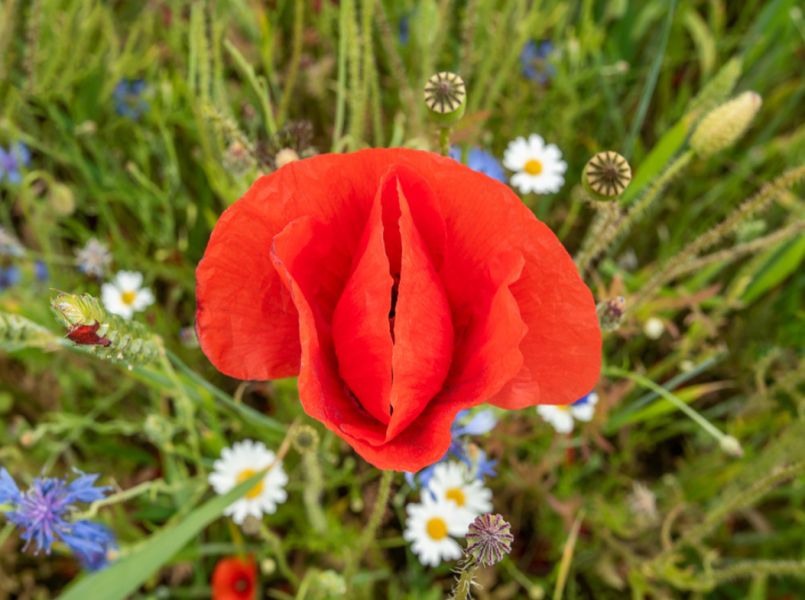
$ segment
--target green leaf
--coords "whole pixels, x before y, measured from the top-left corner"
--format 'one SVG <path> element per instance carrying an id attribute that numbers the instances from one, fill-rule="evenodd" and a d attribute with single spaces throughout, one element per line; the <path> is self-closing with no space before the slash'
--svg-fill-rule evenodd
<path id="1" fill-rule="evenodd" d="M 634 178 L 621 197 L 622 204 L 628 204 L 636 198 L 642 190 L 662 172 L 665 167 L 684 145 L 691 128 L 692 120 L 689 116 L 685 116 L 669 130 L 662 137 L 635 171 Z"/>
<path id="2" fill-rule="evenodd" d="M 768 256 L 755 273 L 752 280 L 747 286 L 740 299 L 745 303 L 751 303 L 776 286 L 797 270 L 805 258 L 805 236 L 801 236 L 784 243 L 775 250 L 771 251 Z"/>
<path id="3" fill-rule="evenodd" d="M 192 512 L 179 524 L 174 527 L 164 529 L 153 535 L 133 553 L 125 557 L 103 570 L 84 577 L 69 587 L 65 593 L 60 596 L 60 600 L 87 600 L 92 599 L 115 600 L 124 600 L 132 594 L 150 577 L 155 573 L 207 526 L 222 514 L 225 508 L 242 496 L 266 474 L 264 469 L 232 489 L 229 493 L 213 498 Z"/>

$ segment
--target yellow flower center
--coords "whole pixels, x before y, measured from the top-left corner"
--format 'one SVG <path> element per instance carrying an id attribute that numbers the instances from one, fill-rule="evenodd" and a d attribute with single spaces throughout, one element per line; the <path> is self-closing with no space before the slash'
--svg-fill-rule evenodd
<path id="1" fill-rule="evenodd" d="M 126 291 L 121 294 L 121 299 L 124 304 L 128 305 L 132 305 L 136 299 L 137 293 L 134 291 Z"/>
<path id="2" fill-rule="evenodd" d="M 262 492 L 264 488 L 263 480 L 260 480 L 257 484 L 248 491 L 245 496 L 249 499 L 253 499 L 259 496 Z M 257 471 L 248 468 L 241 471 L 236 478 L 236 483 L 239 484 L 249 479 L 257 473 Z"/>
<path id="3" fill-rule="evenodd" d="M 446 498 L 453 501 L 460 507 L 464 506 L 466 502 L 466 498 L 464 492 L 459 488 L 451 488 L 446 491 Z"/>
<path id="4" fill-rule="evenodd" d="M 530 159 L 525 163 L 524 168 L 525 172 L 531 175 L 539 175 L 543 171 L 543 167 L 542 163 L 538 160 L 534 159 Z"/>
<path id="5" fill-rule="evenodd" d="M 426 525 L 426 531 L 430 538 L 437 541 L 443 539 L 447 536 L 447 525 L 443 518 L 438 517 L 434 517 L 429 519 Z"/>

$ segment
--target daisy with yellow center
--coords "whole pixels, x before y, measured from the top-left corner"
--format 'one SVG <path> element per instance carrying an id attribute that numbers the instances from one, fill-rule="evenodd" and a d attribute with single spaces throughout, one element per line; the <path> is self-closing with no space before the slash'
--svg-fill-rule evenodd
<path id="1" fill-rule="evenodd" d="M 544 420 L 551 424 L 557 433 L 564 434 L 573 433 L 575 421 L 588 422 L 592 420 L 595 412 L 595 406 L 598 401 L 598 396 L 596 392 L 591 392 L 575 402 L 569 405 L 541 405 L 537 406 L 537 412 Z"/>
<path id="2" fill-rule="evenodd" d="M 213 471 L 209 476 L 208 482 L 218 494 L 225 494 L 239 484 L 249 479 L 263 469 L 273 464 L 260 481 L 256 484 L 241 498 L 228 507 L 223 513 L 232 517 L 235 523 L 242 524 L 249 515 L 259 519 L 265 514 L 271 514 L 275 512 L 278 504 L 282 503 L 288 498 L 285 489 L 288 478 L 282 467 L 281 461 L 276 461 L 276 455 L 260 442 L 245 440 L 223 450 L 219 459 L 215 461 Z"/>
<path id="3" fill-rule="evenodd" d="M 466 524 L 468 526 L 477 515 L 491 512 L 493 508 L 491 500 L 493 494 L 477 478 L 473 478 L 466 464 L 458 461 L 441 462 L 435 466 L 433 474 L 429 481 L 427 490 L 438 500 L 443 500 L 466 512 L 465 516 L 468 520 Z"/>
<path id="4" fill-rule="evenodd" d="M 458 508 L 452 501 L 435 499 L 429 492 L 424 491 L 421 503 L 413 503 L 406 506 L 407 517 L 404 538 L 411 543 L 411 549 L 423 565 L 435 567 L 443 561 L 456 560 L 462 556 L 463 552 L 461 547 L 454 537 L 463 537 L 467 532 L 469 523 L 474 517 L 467 518 L 470 513 L 466 509 Z"/>
<path id="5" fill-rule="evenodd" d="M 558 192 L 564 183 L 564 176 L 567 166 L 562 159 L 562 153 L 555 144 L 546 144 L 542 137 L 536 134 L 531 134 L 528 138 L 518 137 L 509 144 L 504 154 L 503 165 L 509 170 L 514 172 L 509 183 L 523 194 L 531 193 L 544 194 Z"/>
<path id="6" fill-rule="evenodd" d="M 101 295 L 104 306 L 108 312 L 130 320 L 135 312 L 143 311 L 154 302 L 154 296 L 150 289 L 143 287 L 143 277 L 141 273 L 128 271 L 119 271 L 111 282 L 104 283 L 101 288 Z"/>

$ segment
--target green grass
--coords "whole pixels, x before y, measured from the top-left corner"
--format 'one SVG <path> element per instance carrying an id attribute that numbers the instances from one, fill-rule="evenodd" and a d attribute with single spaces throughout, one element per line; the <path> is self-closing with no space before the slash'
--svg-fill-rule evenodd
<path id="1" fill-rule="evenodd" d="M 731 252 L 642 296 L 645 283 L 767 183 L 802 165 L 805 148 L 803 123 L 805 18 L 793 0 L 678 0 L 671 18 L 668 2 L 432 0 L 326 2 L 232 2 L 48 0 L 6 0 L 0 7 L 0 147 L 22 140 L 34 154 L 21 184 L 0 183 L 0 223 L 27 247 L 22 283 L 0 292 L 0 311 L 22 316 L 62 337 L 65 329 L 49 308 L 55 290 L 98 295 L 99 287 L 72 267 L 74 251 L 94 236 L 109 244 L 116 269 L 140 270 L 159 299 L 139 320 L 165 341 L 167 362 L 127 369 L 52 340 L 45 350 L 4 341 L 0 355 L 0 464 L 22 481 L 79 467 L 124 490 L 154 480 L 153 490 L 101 508 L 97 519 L 114 529 L 130 565 L 151 535 L 198 520 L 193 510 L 208 497 L 202 478 L 224 445 L 250 436 L 276 448 L 295 418 L 319 429 L 326 531 L 314 534 L 301 499 L 306 480 L 298 452 L 287 455 L 290 501 L 265 521 L 276 537 L 236 535 L 223 518 L 188 536 L 177 555 L 160 556 L 161 570 L 142 576 L 136 597 L 204 598 L 216 559 L 245 548 L 272 564 L 261 577 L 269 598 L 316 597 L 318 571 L 342 568 L 356 549 L 380 476 L 337 438 L 303 416 L 292 380 L 244 385 L 218 374 L 198 350 L 180 343 L 179 332 L 194 323 L 194 270 L 217 218 L 260 174 L 274 168 L 277 150 L 296 145 L 301 154 L 394 145 L 437 149 L 438 131 L 428 123 L 421 89 L 435 70 L 455 70 L 468 82 L 468 112 L 452 132 L 453 142 L 480 146 L 500 157 L 511 138 L 536 132 L 561 148 L 569 167 L 561 194 L 523 199 L 577 255 L 596 215 L 578 183 L 585 163 L 596 151 L 611 149 L 628 155 L 636 177 L 621 206 L 633 206 L 683 148 L 702 111 L 745 89 L 758 92 L 765 102 L 749 130 L 734 146 L 707 160 L 697 158 L 663 189 L 628 234 L 605 245 L 584 277 L 598 300 L 624 295 L 630 310 L 620 328 L 607 335 L 597 418 L 571 438 L 557 436 L 531 409 L 506 414 L 482 446 L 500 462 L 492 487 L 495 509 L 511 521 L 516 545 L 507 561 L 483 574 L 481 598 L 523 598 L 541 588 L 549 598 L 561 573 L 565 598 L 677 597 L 740 598 L 795 597 L 805 584 L 805 487 L 802 476 L 805 377 L 805 247 L 801 231 L 738 257 Z M 424 569 L 401 538 L 405 503 L 416 497 L 397 477 L 393 483 L 391 506 L 353 580 L 353 598 L 440 598 L 451 589 L 450 565 Z M 0 533 L 0 598 L 55 598 L 77 574 L 74 561 L 58 549 L 50 557 L 25 554 L 17 534 L 3 529 Z M 805 220 L 801 183 L 779 190 L 768 205 L 703 254 L 737 247 Z M 555 74 L 544 87 L 521 76 L 519 50 L 528 39 L 553 41 Z M 136 120 L 117 113 L 113 91 L 122 78 L 145 80 L 148 109 Z M 730 457 L 669 395 L 741 442 L 743 458 Z M 656 494 L 657 518 L 636 517 L 628 499 L 634 482 L 642 482 Z M 572 524 L 582 509 L 584 517 L 568 563 L 559 568 Z M 737 80 L 708 85 L 733 58 L 741 62 Z M 651 316 L 663 320 L 666 333 L 652 341 L 642 331 Z M 33 259 L 42 259 L 51 269 L 47 284 L 34 281 Z M 410 25 L 406 44 L 397 35 L 403 17 Z M 243 143 L 245 155 L 235 155 L 232 142 Z"/>

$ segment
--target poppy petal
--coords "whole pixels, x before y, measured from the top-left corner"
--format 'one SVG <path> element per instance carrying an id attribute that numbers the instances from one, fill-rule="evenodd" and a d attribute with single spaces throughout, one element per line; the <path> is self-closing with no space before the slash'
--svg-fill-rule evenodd
<path id="1" fill-rule="evenodd" d="M 399 289 L 394 321 L 393 374 L 391 405 L 393 412 L 387 433 L 387 440 L 392 438 L 411 424 L 441 388 L 450 368 L 453 351 L 453 330 L 447 297 L 425 243 L 417 228 L 405 193 L 417 193 L 405 191 L 397 178 L 397 200 L 400 216 L 398 225 L 401 242 L 401 261 Z"/>
<path id="2" fill-rule="evenodd" d="M 396 179 L 381 183 L 356 255 L 355 266 L 335 309 L 332 322 L 332 335 L 338 361 L 339 373 L 361 404 L 374 418 L 383 423 L 388 423 L 390 416 L 389 404 L 392 382 L 392 340 L 389 322 L 391 306 L 393 281 L 384 242 L 383 209 L 383 194 L 394 190 Z"/>
<path id="3" fill-rule="evenodd" d="M 322 422 L 336 433 L 379 444 L 385 438 L 385 427 L 367 413 L 361 404 L 351 395 L 336 371 L 337 360 L 330 330 L 328 308 L 318 301 L 322 294 L 319 264 L 337 251 L 338 240 L 334 237 L 330 227 L 310 217 L 302 217 L 290 223 L 274 238 L 271 255 L 278 272 L 288 288 L 299 315 L 299 335 L 301 342 L 301 368 L 298 383 L 300 401 L 307 414 Z M 323 295 L 329 299 L 329 292 Z"/>

